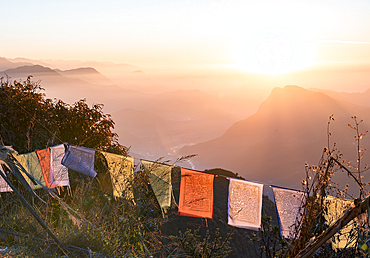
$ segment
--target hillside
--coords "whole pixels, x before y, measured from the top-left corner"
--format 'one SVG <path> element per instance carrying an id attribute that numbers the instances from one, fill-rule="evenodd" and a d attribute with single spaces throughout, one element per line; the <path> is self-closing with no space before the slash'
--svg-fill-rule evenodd
<path id="1" fill-rule="evenodd" d="M 370 128 L 370 108 L 336 100 L 323 93 L 310 91 L 296 86 L 287 86 L 283 88 L 274 88 L 270 95 L 261 105 L 256 113 L 248 118 L 240 121 L 231 126 L 222 136 L 213 140 L 191 146 L 187 146 L 181 149 L 181 154 L 199 154 L 192 161 L 198 169 L 220 167 L 236 172 L 248 180 L 255 180 L 270 184 L 274 184 L 301 189 L 300 182 L 305 176 L 304 165 L 306 161 L 310 164 L 317 164 L 324 148 L 327 144 L 327 124 L 329 116 L 333 113 L 335 120 L 331 125 L 331 144 L 338 143 L 338 149 L 344 153 L 344 158 L 354 160 L 356 153 L 353 137 L 355 132 L 347 126 L 353 122 L 351 116 L 355 115 L 364 120 L 359 129 L 363 132 Z M 344 175 L 335 175 L 341 183 L 353 183 Z M 361 142 L 365 147 L 369 145 L 370 141 L 369 137 L 365 137 Z M 369 159 L 365 155 L 364 159 L 365 163 L 369 163 Z"/>

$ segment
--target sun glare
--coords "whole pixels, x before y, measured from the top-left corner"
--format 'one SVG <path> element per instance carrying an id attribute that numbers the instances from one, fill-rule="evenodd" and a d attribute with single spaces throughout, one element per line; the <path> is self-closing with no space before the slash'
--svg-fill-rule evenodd
<path id="1" fill-rule="evenodd" d="M 254 53 L 256 61 L 258 66 L 263 67 L 268 71 L 272 71 L 281 68 L 279 67 L 284 67 L 288 66 L 291 62 L 293 57 L 294 51 L 291 41 L 281 36 L 274 35 L 270 36 L 264 38 L 258 42 L 255 48 Z"/>
<path id="2" fill-rule="evenodd" d="M 250 72 L 266 74 L 279 74 L 298 70 L 307 67 L 311 64 L 312 52 L 308 44 L 303 41 L 300 41 L 290 36 L 280 33 L 272 33 L 255 38 L 254 40 L 245 41 L 235 45 L 233 51 L 233 57 L 234 63 L 232 67 Z"/>

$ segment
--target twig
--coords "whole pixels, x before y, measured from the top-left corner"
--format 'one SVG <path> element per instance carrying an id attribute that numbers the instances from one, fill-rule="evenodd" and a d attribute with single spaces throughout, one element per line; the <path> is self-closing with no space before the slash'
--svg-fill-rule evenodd
<path id="1" fill-rule="evenodd" d="M 363 190 L 363 186 L 353 174 L 351 171 L 350 171 L 337 160 L 333 157 L 330 158 L 333 159 L 340 167 L 341 168 L 342 168 L 347 171 L 347 172 L 356 182 L 360 187 L 362 193 Z"/>

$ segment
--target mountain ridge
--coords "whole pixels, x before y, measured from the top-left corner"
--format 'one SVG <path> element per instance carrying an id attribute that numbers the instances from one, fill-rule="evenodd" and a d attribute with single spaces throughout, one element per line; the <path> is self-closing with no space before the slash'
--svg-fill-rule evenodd
<path id="1" fill-rule="evenodd" d="M 203 169 L 218 167 L 239 173 L 243 178 L 289 187 L 300 187 L 300 182 L 305 176 L 304 166 L 306 161 L 311 164 L 317 164 L 324 148 L 327 144 L 327 126 L 330 115 L 334 113 L 335 120 L 332 124 L 330 129 L 332 134 L 331 142 L 337 142 L 339 150 L 353 150 L 353 130 L 349 129 L 348 125 L 351 121 L 351 116 L 355 115 L 368 122 L 363 122 L 361 126 L 363 131 L 370 128 L 370 108 L 341 102 L 323 93 L 310 91 L 297 86 L 288 86 L 273 89 L 270 95 L 260 106 L 256 113 L 246 119 L 236 122 L 221 136 L 212 140 L 190 146 L 185 146 L 178 152 L 182 155 L 199 154 L 193 160 L 194 165 Z M 346 158 L 352 159 L 357 157 L 352 153 L 346 153 Z M 370 144 L 370 140 L 365 137 L 363 143 Z M 365 161 L 370 161 L 366 156 Z"/>

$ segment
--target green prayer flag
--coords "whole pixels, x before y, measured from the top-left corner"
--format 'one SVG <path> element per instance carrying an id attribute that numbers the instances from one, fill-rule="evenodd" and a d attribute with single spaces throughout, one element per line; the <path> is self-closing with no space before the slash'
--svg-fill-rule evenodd
<path id="1" fill-rule="evenodd" d="M 35 151 L 33 152 L 16 156 L 17 160 L 20 164 L 26 171 L 28 173 L 38 180 L 41 184 L 45 186 L 45 182 L 39 160 Z M 20 169 L 21 172 L 23 176 L 32 189 L 34 190 L 44 188 L 39 184 L 34 184 L 34 182 Z"/>
<path id="2" fill-rule="evenodd" d="M 144 169 L 150 173 L 149 177 L 149 181 L 159 204 L 164 213 L 166 212 L 171 205 L 172 186 L 171 179 L 171 171 L 174 166 L 172 165 L 164 164 L 145 160 L 141 160 L 142 166 L 143 164 Z"/>

